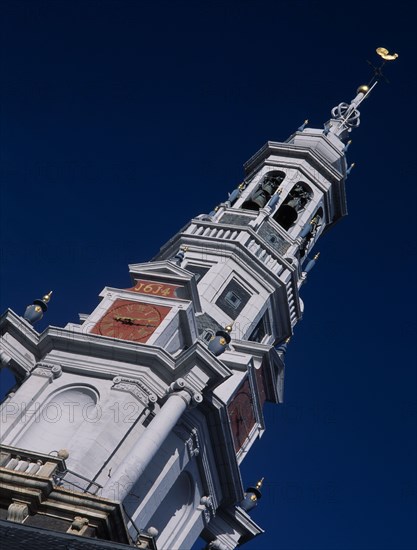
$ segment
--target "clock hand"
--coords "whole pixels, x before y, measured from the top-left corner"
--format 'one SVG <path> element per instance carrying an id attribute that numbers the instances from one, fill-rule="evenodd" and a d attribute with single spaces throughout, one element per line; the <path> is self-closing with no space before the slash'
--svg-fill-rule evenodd
<path id="1" fill-rule="evenodd" d="M 157 325 L 141 323 L 135 323 L 135 321 L 139 321 L 141 319 L 137 318 L 118 316 L 114 316 L 114 319 L 123 323 L 131 325 L 142 326 L 149 327 L 153 327 L 157 326 Z"/>
<path id="2" fill-rule="evenodd" d="M 113 316 L 114 320 L 119 321 L 123 323 L 132 324 L 134 320 L 134 318 L 129 317 L 117 316 Z"/>

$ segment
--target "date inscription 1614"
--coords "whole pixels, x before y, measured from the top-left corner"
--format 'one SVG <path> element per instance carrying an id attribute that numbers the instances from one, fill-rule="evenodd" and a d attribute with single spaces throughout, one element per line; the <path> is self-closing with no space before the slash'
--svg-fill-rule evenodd
<path id="1" fill-rule="evenodd" d="M 129 289 L 130 290 L 142 294 L 144 294 L 165 297 L 176 297 L 176 290 L 181 287 L 175 285 L 167 284 L 153 281 L 143 280 L 137 280 L 135 286 Z"/>

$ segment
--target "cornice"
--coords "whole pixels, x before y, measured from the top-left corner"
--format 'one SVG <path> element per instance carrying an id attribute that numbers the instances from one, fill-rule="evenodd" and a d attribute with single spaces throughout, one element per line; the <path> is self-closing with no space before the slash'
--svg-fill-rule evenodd
<path id="1" fill-rule="evenodd" d="M 185 294 L 185 298 L 192 301 L 197 312 L 201 311 L 201 305 L 194 274 L 179 266 L 169 259 L 161 260 L 154 259 L 150 262 L 129 265 L 129 271 L 133 282 L 139 277 L 147 278 L 150 280 L 162 281 L 167 283 L 179 285 L 183 287 Z M 158 254 L 155 258 L 159 256 Z"/>
<path id="2" fill-rule="evenodd" d="M 164 247 L 161 250 L 161 254 L 168 255 L 178 246 L 178 241 L 194 247 L 195 245 L 197 251 L 203 247 L 209 253 L 210 247 L 214 243 L 221 243 L 223 257 L 227 251 L 231 257 L 234 253 L 234 259 L 239 263 L 246 267 L 251 266 L 253 276 L 261 281 L 265 281 L 265 276 L 272 285 L 276 285 L 278 275 L 274 275 L 257 256 L 253 254 L 240 242 L 236 240 L 228 240 L 221 237 L 210 237 L 185 233 L 177 233 L 175 241 L 170 243 L 172 250 Z M 291 272 L 296 271 L 296 266 L 288 262 L 283 256 L 279 255 L 269 244 L 259 237 L 256 231 L 249 226 L 239 226 L 237 225 L 232 228 L 246 234 L 255 240 L 259 240 L 262 245 L 280 264 L 285 269 Z M 192 220 L 192 222 L 206 227 L 219 229 L 224 228 L 230 229 L 229 225 L 218 222 L 212 222 L 203 220 Z M 219 249 L 214 247 L 213 252 Z M 259 274 L 259 268 L 263 270 Z M 292 239 L 287 239 L 290 243 Z M 196 242 L 201 244 L 196 246 Z M 236 250 L 240 251 L 236 255 Z"/>
<path id="3" fill-rule="evenodd" d="M 10 334 L 14 337 L 31 352 L 35 354 L 39 340 L 40 335 L 31 325 L 20 316 L 16 314 L 13 310 L 8 309 L 0 316 L 0 333 L 3 334 L 6 332 Z"/>
<path id="4" fill-rule="evenodd" d="M 164 386 L 179 377 L 186 377 L 189 383 L 198 391 L 202 391 L 208 382 L 211 386 L 232 375 L 231 370 L 212 354 L 203 343 L 198 340 L 189 348 L 175 358 L 162 348 L 145 344 L 117 340 L 99 335 L 89 334 L 58 327 L 49 327 L 40 335 L 28 327 L 13 312 L 9 311 L 1 318 L 1 327 L 6 332 L 11 328 L 15 337 L 30 349 L 39 360 L 31 366 L 31 370 L 43 359 L 49 355 L 48 359 L 51 363 L 60 365 L 64 371 L 111 379 L 116 375 L 133 379 L 143 377 L 143 369 L 150 369 L 154 376 L 156 386 L 152 390 L 161 398 L 164 394 Z M 136 371 L 139 365 L 142 372 Z M 157 378 L 164 383 L 158 383 Z"/>
<path id="5" fill-rule="evenodd" d="M 244 165 L 245 172 L 248 176 L 257 169 L 258 165 L 272 154 L 278 153 L 285 157 L 309 160 L 312 166 L 321 172 L 325 174 L 328 179 L 333 183 L 339 182 L 343 179 L 343 175 L 337 170 L 318 152 L 307 147 L 286 143 L 268 141 L 265 145 L 254 154 Z"/>

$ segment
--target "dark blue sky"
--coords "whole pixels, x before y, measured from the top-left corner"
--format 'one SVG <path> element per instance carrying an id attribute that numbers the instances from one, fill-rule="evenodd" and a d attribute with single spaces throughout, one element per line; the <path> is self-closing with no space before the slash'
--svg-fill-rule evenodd
<path id="1" fill-rule="evenodd" d="M 322 238 L 317 248 L 322 256 L 302 291 L 306 311 L 287 352 L 286 404 L 266 407 L 267 430 L 243 464 L 243 478 L 248 485 L 265 475 L 264 497 L 252 515 L 267 533 L 246 546 L 247 550 L 410 550 L 416 547 L 415 390 L 416 85 L 415 9 L 411 2 L 324 2 L 292 1 L 158 2 L 90 0 L 82 1 L 14 1 L 1 1 L 1 311 L 8 307 L 19 313 L 50 289 L 55 290 L 49 311 L 37 329 L 77 320 L 78 312 L 91 312 L 104 285 L 129 287 L 127 264 L 151 259 L 161 245 L 194 215 L 212 210 L 243 178 L 242 164 L 268 140 L 283 141 L 308 117 L 312 127 L 322 127 L 334 105 L 352 98 L 357 87 L 372 77 L 366 59 L 376 62 L 375 47 L 384 46 L 401 55 L 386 71 L 390 84 L 381 83 L 362 106 L 362 124 L 353 134 L 348 160 L 357 163 L 347 182 L 349 216 Z"/>

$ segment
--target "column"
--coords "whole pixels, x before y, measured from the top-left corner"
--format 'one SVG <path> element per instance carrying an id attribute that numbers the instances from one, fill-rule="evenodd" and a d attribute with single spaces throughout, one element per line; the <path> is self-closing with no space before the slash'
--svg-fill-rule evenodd
<path id="1" fill-rule="evenodd" d="M 201 394 L 193 394 L 189 391 L 185 389 L 179 389 L 181 390 L 170 394 L 167 400 L 161 408 L 159 412 L 137 440 L 128 456 L 116 469 L 108 483 L 103 487 L 102 496 L 115 500 L 123 501 L 124 499 L 152 460 L 193 399 L 194 400 L 201 403 L 202 399 Z M 173 389 L 186 388 L 185 387 L 185 382 L 181 379 L 174 382 Z"/>

